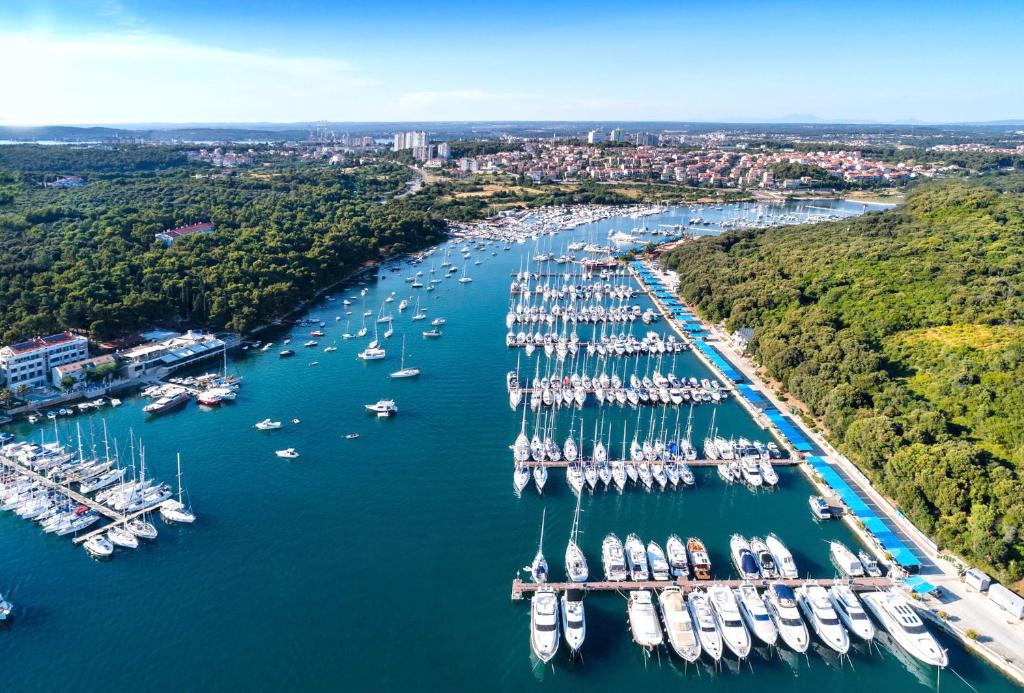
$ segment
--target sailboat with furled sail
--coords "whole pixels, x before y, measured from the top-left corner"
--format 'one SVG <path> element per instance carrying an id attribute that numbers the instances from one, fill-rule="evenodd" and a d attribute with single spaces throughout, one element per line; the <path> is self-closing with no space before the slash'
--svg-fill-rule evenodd
<path id="1" fill-rule="evenodd" d="M 578 544 L 579 523 L 581 500 L 581 494 L 577 494 L 577 502 L 569 540 L 566 550 L 565 557 L 566 572 L 572 582 L 586 582 L 589 575 L 588 565 L 584 554 Z"/>
<path id="2" fill-rule="evenodd" d="M 420 369 L 416 367 L 405 367 L 404 363 L 405 355 L 405 337 L 403 334 L 402 352 L 400 365 L 400 369 L 390 374 L 390 377 L 395 379 L 419 377 L 420 373 Z"/>
<path id="3" fill-rule="evenodd" d="M 196 518 L 189 505 L 185 503 L 184 492 L 182 481 L 181 461 L 180 452 L 177 456 L 178 484 L 178 495 L 177 499 L 171 499 L 164 502 L 160 507 L 159 513 L 164 521 L 169 522 L 187 524 L 191 524 L 195 522 Z"/>

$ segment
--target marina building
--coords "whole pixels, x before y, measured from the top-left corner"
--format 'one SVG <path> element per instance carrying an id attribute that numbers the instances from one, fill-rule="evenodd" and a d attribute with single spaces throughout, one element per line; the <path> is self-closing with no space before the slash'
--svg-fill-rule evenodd
<path id="1" fill-rule="evenodd" d="M 199 223 L 167 230 L 155 235 L 156 239 L 170 247 L 176 238 L 197 234 L 205 234 L 214 231 L 214 226 L 212 222 L 203 222 Z"/>
<path id="2" fill-rule="evenodd" d="M 225 341 L 211 334 L 190 331 L 183 334 L 172 334 L 121 352 L 118 355 L 122 363 L 125 377 L 135 377 L 147 375 L 163 376 L 183 367 L 197 363 L 213 357 L 221 357 L 227 346 Z"/>
<path id="3" fill-rule="evenodd" d="M 83 359 L 51 368 L 51 382 L 54 388 L 60 388 L 66 377 L 70 377 L 77 383 L 85 380 L 89 373 L 93 372 L 102 367 L 116 367 L 117 361 L 113 355 L 107 354 L 91 358 Z"/>
<path id="4" fill-rule="evenodd" d="M 84 337 L 67 332 L 64 332 L 44 337 L 38 337 L 0 349 L 0 378 L 8 388 L 16 388 L 22 385 L 33 387 L 47 384 L 51 370 L 56 367 L 84 359 L 88 356 L 88 340 Z"/>

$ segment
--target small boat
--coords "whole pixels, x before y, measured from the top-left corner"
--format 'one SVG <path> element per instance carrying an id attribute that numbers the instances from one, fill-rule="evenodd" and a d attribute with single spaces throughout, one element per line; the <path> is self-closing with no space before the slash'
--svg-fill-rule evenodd
<path id="1" fill-rule="evenodd" d="M 812 516 L 818 520 L 832 519 L 832 511 L 827 501 L 821 496 L 812 495 L 808 497 L 808 502 Z"/>
<path id="2" fill-rule="evenodd" d="M 832 649 L 840 654 L 846 654 L 849 649 L 850 643 L 847 631 L 840 621 L 833 607 L 826 590 L 814 581 L 809 581 L 795 590 L 797 602 L 811 627 L 822 641 Z"/>
<path id="3" fill-rule="evenodd" d="M 687 607 L 681 591 L 678 587 L 671 587 L 662 591 L 658 598 L 662 618 L 669 642 L 675 652 L 686 661 L 693 662 L 699 658 L 701 651 L 701 647 L 697 632 L 695 623 Z"/>
<path id="4" fill-rule="evenodd" d="M 96 534 L 86 540 L 83 544 L 86 551 L 91 555 L 98 558 L 102 558 L 111 556 L 114 550 L 114 546 L 108 538 L 102 534 Z"/>
<path id="5" fill-rule="evenodd" d="M 614 534 L 609 533 L 604 539 L 602 543 L 602 560 L 605 578 L 606 580 L 614 582 L 622 581 L 626 580 L 628 573 L 623 546 L 621 540 Z"/>
<path id="6" fill-rule="evenodd" d="M 4 595 L 0 595 L 0 623 L 8 620 L 13 610 L 13 605 L 2 596 Z"/>
<path id="7" fill-rule="evenodd" d="M 831 541 L 829 544 L 829 550 L 830 558 L 833 564 L 840 572 L 843 576 L 850 577 L 864 577 L 864 568 L 858 557 L 840 541 Z"/>
<path id="8" fill-rule="evenodd" d="M 170 499 L 164 502 L 160 507 L 159 511 L 162 518 L 165 522 L 184 524 L 191 524 L 195 522 L 196 516 L 185 502 L 184 492 L 182 480 L 181 460 L 180 453 L 177 456 L 177 467 L 178 497 L 175 499 Z"/>
<path id="9" fill-rule="evenodd" d="M 864 605 L 875 617 L 901 648 L 920 661 L 929 665 L 944 667 L 948 665 L 948 655 L 926 628 L 914 609 L 898 590 L 894 588 L 886 591 L 863 594 L 862 598 Z"/>
<path id="10" fill-rule="evenodd" d="M 702 649 L 716 662 L 721 659 L 723 652 L 723 640 L 713 610 L 709 604 L 706 593 L 700 589 L 695 589 L 688 595 L 687 602 L 693 620 L 697 627 L 698 638 Z"/>
<path id="11" fill-rule="evenodd" d="M 436 328 L 422 332 L 422 336 L 428 338 L 437 338 L 442 336 L 442 331 Z"/>
<path id="12" fill-rule="evenodd" d="M 431 325 L 436 327 L 437 326 L 442 326 L 446 324 L 446 320 L 444 318 L 438 317 L 431 321 Z"/>
<path id="13" fill-rule="evenodd" d="M 318 344 L 318 342 L 314 340 L 307 340 L 309 341 L 305 342 L 303 346 L 309 348 L 316 347 Z"/>
<path id="14" fill-rule="evenodd" d="M 663 634 L 656 610 L 653 604 L 650 590 L 634 590 L 629 593 L 628 606 L 629 624 L 633 639 L 638 644 L 647 650 L 651 650 L 661 645 L 663 641 Z"/>
<path id="15" fill-rule="evenodd" d="M 295 352 L 290 349 L 286 349 L 279 352 L 279 357 L 284 358 L 294 356 Z"/>
<path id="16" fill-rule="evenodd" d="M 396 404 L 394 400 L 379 400 L 378 402 L 371 404 L 364 405 L 366 410 L 371 413 L 375 413 L 379 417 L 387 417 L 394 416 L 398 412 Z"/>
<path id="17" fill-rule="evenodd" d="M 862 550 L 858 552 L 858 557 L 867 575 L 873 577 L 882 577 L 882 571 L 876 559 L 875 559 L 865 551 Z"/>
<path id="18" fill-rule="evenodd" d="M 261 430 L 276 430 L 281 428 L 281 422 L 272 420 L 268 418 L 254 425 L 254 428 Z"/>
<path id="19" fill-rule="evenodd" d="M 586 634 L 585 615 L 583 603 L 583 592 L 579 590 L 569 590 L 562 595 L 561 600 L 562 626 L 565 639 L 571 651 L 575 653 L 581 649 Z"/>
<path id="20" fill-rule="evenodd" d="M 867 641 L 873 639 L 875 631 L 870 619 L 851 588 L 844 584 L 836 584 L 828 589 L 828 595 L 836 612 L 848 630 L 862 640 Z"/>
<path id="21" fill-rule="evenodd" d="M 708 599 L 715 615 L 716 621 L 726 646 L 739 658 L 746 658 L 749 654 L 751 647 L 750 635 L 744 625 L 733 592 L 725 585 L 720 583 L 711 586 L 708 590 Z"/>
<path id="22" fill-rule="evenodd" d="M 541 588 L 536 591 L 531 601 L 531 649 L 541 662 L 546 663 L 552 659 L 557 651 L 559 643 L 559 622 L 557 593 L 551 588 Z"/>
<path id="23" fill-rule="evenodd" d="M 666 581 L 670 579 L 670 567 L 663 550 L 658 543 L 652 540 L 648 543 L 646 551 L 648 563 L 652 578 L 657 581 Z"/>
<path id="24" fill-rule="evenodd" d="M 275 453 L 277 457 L 290 459 L 299 458 L 299 453 L 293 448 L 286 448 L 288 449 L 278 450 Z"/>
<path id="25" fill-rule="evenodd" d="M 400 366 L 399 370 L 391 373 L 390 377 L 394 379 L 412 378 L 420 376 L 420 369 L 416 367 L 405 367 L 404 363 L 405 353 L 405 339 L 403 335 L 403 342 Z"/>
<path id="26" fill-rule="evenodd" d="M 686 549 L 690 565 L 692 566 L 694 575 L 697 580 L 711 580 L 711 562 L 706 549 L 703 543 L 699 538 L 692 537 L 687 540 Z"/>
<path id="27" fill-rule="evenodd" d="M 357 433 L 350 433 L 345 435 L 345 439 L 349 440 L 353 440 L 359 438 L 359 434 Z"/>
<path id="28" fill-rule="evenodd" d="M 543 583 L 547 581 L 549 574 L 547 562 L 543 554 L 543 544 L 546 509 L 542 513 L 542 520 L 538 550 L 529 568 L 529 571 L 535 583 Z"/>
<path id="29" fill-rule="evenodd" d="M 806 652 L 809 645 L 809 633 L 797 607 L 796 598 L 790 586 L 777 582 L 772 582 L 763 596 L 764 603 L 775 624 L 780 636 L 785 644 L 798 653 Z"/>

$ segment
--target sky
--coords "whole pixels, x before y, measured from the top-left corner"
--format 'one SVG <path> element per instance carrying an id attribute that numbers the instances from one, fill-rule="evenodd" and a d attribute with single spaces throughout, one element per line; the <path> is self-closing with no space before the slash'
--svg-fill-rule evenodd
<path id="1" fill-rule="evenodd" d="M 1017 0 L 859 2 L 705 0 L 607 2 L 603 0 L 376 2 L 225 0 L 1 0 L 0 13 L 0 125 L 474 120 L 737 121 L 815 118 L 831 122 L 955 122 L 1024 119 L 1024 2 Z"/>

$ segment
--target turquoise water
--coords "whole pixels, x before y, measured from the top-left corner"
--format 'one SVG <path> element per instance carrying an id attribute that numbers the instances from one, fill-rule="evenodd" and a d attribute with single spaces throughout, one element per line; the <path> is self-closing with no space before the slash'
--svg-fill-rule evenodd
<path id="1" fill-rule="evenodd" d="M 232 365 L 246 378 L 238 402 L 205 412 L 192 403 L 182 411 L 147 421 L 139 399 L 126 399 L 123 407 L 75 419 L 98 432 L 102 415 L 123 445 L 131 429 L 145 442 L 147 465 L 157 477 L 173 482 L 175 452 L 181 452 L 198 523 L 191 527 L 163 527 L 158 541 L 104 563 L 10 513 L 0 513 L 0 589 L 16 605 L 16 619 L 0 631 L 0 689 L 106 691 L 403 689 L 408 690 L 605 690 L 644 689 L 741 690 L 755 685 L 790 691 L 859 690 L 935 687 L 935 675 L 877 648 L 840 663 L 827 654 L 752 656 L 750 663 L 715 672 L 704 666 L 686 669 L 666 652 L 646 660 L 626 632 L 624 598 L 614 593 L 587 598 L 588 634 L 582 662 L 569 662 L 564 647 L 550 667 L 539 667 L 528 652 L 529 604 L 509 601 L 511 579 L 534 556 L 542 509 L 547 508 L 546 552 L 557 576 L 574 506 L 562 472 L 552 472 L 547 497 L 513 495 L 509 449 L 521 419 L 508 408 L 503 375 L 517 359 L 504 345 L 508 282 L 530 244 L 474 255 L 469 286 L 449 279 L 421 297 L 431 316 L 449 320 L 439 341 L 419 337 L 427 322 L 409 322 L 410 310 L 398 318 L 387 361 L 367 364 L 354 359 L 362 341 L 342 341 L 341 297 L 313 308 L 312 316 L 328 323 L 321 347 L 337 341 L 337 353 L 299 347 L 310 328 L 294 328 L 296 358 L 278 359 L 282 332 L 270 352 L 240 356 Z M 732 533 L 780 533 L 806 574 L 831 576 L 824 540 L 835 537 L 857 544 L 843 524 L 815 525 L 805 507 L 809 488 L 796 470 L 783 470 L 780 490 L 758 494 L 722 484 L 711 470 L 702 470 L 692 491 L 600 493 L 583 498 L 583 547 L 597 573 L 600 540 L 608 530 L 663 541 L 669 532 L 703 537 L 720 576 L 728 573 L 727 541 Z M 952 668 L 979 691 L 1013 690 L 999 674 L 950 642 Z M 717 420 L 724 434 L 764 437 L 735 401 L 717 407 Z M 365 306 L 375 311 L 389 292 L 410 293 L 405 267 L 370 285 Z M 610 229 L 629 230 L 637 220 L 605 220 L 557 237 L 556 246 L 579 238 L 604 239 Z M 407 363 L 424 369 L 418 381 L 391 381 L 386 374 L 397 369 L 403 331 L 408 335 Z M 401 414 L 391 421 L 367 417 L 362 405 L 384 397 L 396 398 Z M 256 432 L 251 425 L 265 417 L 302 422 L 273 432 Z M 676 373 L 708 375 L 691 353 L 676 358 Z M 698 446 L 713 410 L 709 404 L 695 411 L 694 431 Z M 941 678 L 942 691 L 971 690 L 948 670 Z M 297 461 L 278 460 L 273 450 L 292 446 L 302 454 Z M 52 427 L 14 427 L 20 436 L 52 435 Z M 693 214 L 685 210 L 644 223 L 674 223 Z M 583 411 L 590 431 L 599 411 L 590 405 Z M 611 417 L 615 445 L 621 438 L 621 418 Z M 862 206 L 831 203 L 853 212 Z"/>

